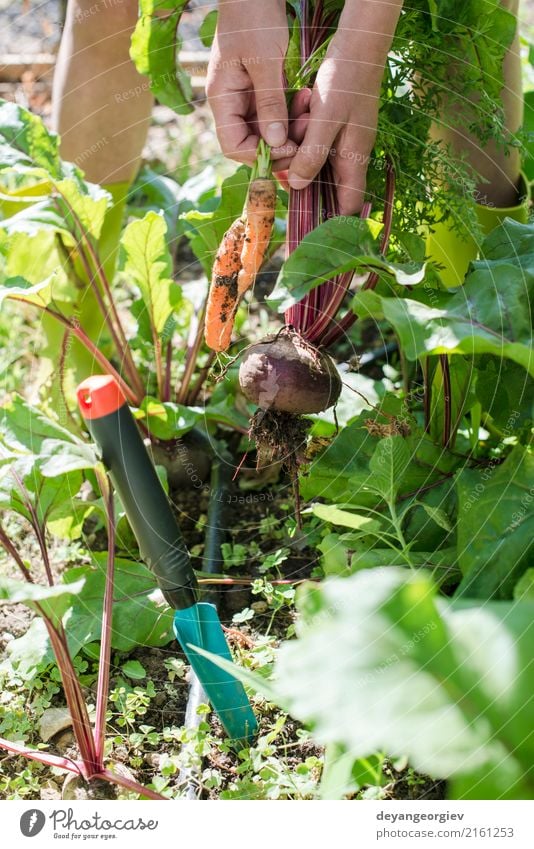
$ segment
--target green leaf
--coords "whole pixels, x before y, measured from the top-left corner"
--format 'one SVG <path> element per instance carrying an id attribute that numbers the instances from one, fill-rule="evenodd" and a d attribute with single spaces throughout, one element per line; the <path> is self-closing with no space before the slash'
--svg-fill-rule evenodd
<path id="1" fill-rule="evenodd" d="M 334 525 L 339 525 L 360 531 L 364 534 L 368 533 L 372 533 L 380 531 L 380 523 L 371 518 L 344 510 L 335 505 L 319 504 L 314 504 L 312 507 L 314 515 L 321 519 Z"/>
<path id="2" fill-rule="evenodd" d="M 514 600 L 523 600 L 534 601 L 534 568 L 532 567 L 525 571 L 517 583 L 514 588 Z"/>
<path id="3" fill-rule="evenodd" d="M 80 226 L 95 239 L 98 239 L 101 233 L 106 213 L 112 202 L 112 196 L 100 186 L 83 181 L 77 173 L 56 183 L 56 189 L 60 196 L 60 203 L 63 208 L 66 230 L 80 234 Z"/>
<path id="4" fill-rule="evenodd" d="M 507 797 L 530 798 L 533 792 L 531 770 L 534 746 L 530 731 L 534 694 L 534 673 L 530 662 L 534 611 L 533 603 L 490 603 L 479 609 L 436 598 L 436 590 L 429 578 L 395 569 L 366 571 L 346 579 L 332 579 L 312 588 L 313 601 L 310 607 L 305 591 L 298 603 L 306 618 L 300 623 L 300 639 L 283 644 L 274 671 L 275 701 L 297 719 L 311 726 L 315 738 L 324 745 L 339 744 L 356 759 L 381 750 L 394 757 L 406 755 L 415 768 L 437 778 L 469 777 L 484 769 L 490 777 L 491 798 Z"/>
<path id="5" fill-rule="evenodd" d="M 498 358 L 490 355 L 476 358 L 476 382 L 475 393 L 482 406 L 483 410 L 489 414 L 494 424 L 508 436 L 523 426 L 528 424 L 534 420 L 534 380 L 515 362 Z"/>
<path id="6" fill-rule="evenodd" d="M 60 232 L 67 234 L 64 218 L 58 212 L 49 198 L 36 202 L 24 208 L 12 216 L 1 221 L 1 228 L 10 234 L 17 233 L 23 233 L 29 236 L 34 236 L 48 230 L 54 234 Z"/>
<path id="7" fill-rule="evenodd" d="M 22 603 L 49 620 L 53 626 L 57 627 L 61 620 L 67 607 L 72 603 L 74 596 L 81 593 L 85 581 L 80 580 L 67 586 L 63 583 L 52 586 L 43 586 L 13 579 L 0 575 L 0 604 L 13 604 Z"/>
<path id="8" fill-rule="evenodd" d="M 59 140 L 57 134 L 48 131 L 40 118 L 12 102 L 0 100 L 0 170 L 12 167 L 19 164 L 37 166 L 55 177 L 60 177 Z"/>
<path id="9" fill-rule="evenodd" d="M 172 628 L 173 614 L 165 603 L 161 603 L 153 598 L 158 585 L 152 574 L 144 564 L 116 557 L 113 603 L 112 645 L 117 651 L 128 652 L 138 645 L 159 646 L 167 644 L 172 638 Z M 78 567 L 67 571 L 64 578 L 66 583 L 85 578 L 84 590 L 76 599 L 68 616 L 67 630 L 72 641 L 72 649 L 76 654 L 82 645 L 100 639 L 102 607 L 106 572 L 107 554 L 92 554 L 96 568 L 89 566 Z"/>
<path id="10" fill-rule="evenodd" d="M 459 564 L 464 577 L 458 591 L 460 595 L 486 599 L 491 598 L 511 598 L 515 584 L 525 569 L 530 565 L 534 546 L 534 498 L 532 494 L 532 482 L 534 475 L 534 456 L 527 450 L 518 445 L 502 464 L 491 466 L 484 470 L 464 469 L 458 477 L 458 546 Z"/>
<path id="11" fill-rule="evenodd" d="M 17 674 L 25 678 L 32 678 L 41 664 L 49 664 L 54 662 L 54 656 L 50 642 L 48 632 L 44 620 L 38 616 L 33 619 L 24 635 L 10 642 L 6 647 L 6 653 L 10 662 L 16 670 Z"/>
<path id="12" fill-rule="evenodd" d="M 114 598 L 111 641 L 114 651 L 129 652 L 138 645 L 155 646 L 165 645 L 172 640 L 173 614 L 166 605 L 162 606 L 152 597 L 156 589 L 156 584 L 151 572 L 142 564 L 118 558 L 115 562 Z M 104 594 L 107 554 L 103 553 L 92 556 L 98 567 L 84 566 L 68 570 L 64 575 L 65 584 L 61 584 L 66 602 L 61 614 L 66 631 L 71 655 L 75 656 L 87 645 L 94 645 L 101 637 L 103 598 Z M 46 631 L 39 620 L 34 620 L 26 634 L 10 643 L 8 652 L 12 663 L 26 675 L 33 674 L 40 663 L 53 661 L 53 655 Z M 79 584 L 83 584 L 81 591 L 74 597 L 72 587 L 77 588 Z"/>
<path id="13" fill-rule="evenodd" d="M 463 286 L 452 294 L 419 290 L 419 299 L 382 296 L 376 292 L 360 292 L 353 300 L 353 310 L 360 315 L 364 312 L 377 318 L 384 316 L 394 328 L 407 358 L 414 361 L 429 354 L 466 354 L 471 355 L 488 353 L 513 360 L 534 375 L 534 357 L 532 345 L 532 321 L 524 303 L 531 303 L 534 295 L 534 225 L 525 225 L 506 219 L 502 225 L 494 230 L 485 241 L 482 248 L 482 259 L 473 263 Z"/>
<path id="14" fill-rule="evenodd" d="M 424 278 L 424 263 L 414 262 L 406 265 L 391 263 L 381 257 L 375 235 L 376 223 L 365 219 L 342 216 L 328 220 L 307 234 L 283 265 L 274 290 L 268 298 L 268 303 L 279 312 L 283 312 L 295 304 L 320 283 L 346 271 L 366 268 L 379 270 L 391 275 L 402 285 L 415 285 Z"/>
<path id="15" fill-rule="evenodd" d="M 215 36 L 217 25 L 218 13 L 216 9 L 213 9 L 206 14 L 199 28 L 199 34 L 202 44 L 206 47 L 211 48 Z"/>
<path id="16" fill-rule="evenodd" d="M 291 28 L 289 41 L 284 64 L 284 70 L 287 82 L 287 88 L 292 89 L 297 83 L 301 66 L 300 26 L 300 19 L 296 16 Z"/>
<path id="17" fill-rule="evenodd" d="M 411 453 L 404 439 L 400 436 L 394 436 L 380 440 L 369 463 L 369 467 L 372 474 L 368 486 L 380 493 L 387 502 L 394 502 L 398 492 L 402 485 L 403 479 L 412 460 Z"/>
<path id="18" fill-rule="evenodd" d="M 211 270 L 214 258 L 224 234 L 234 221 L 242 215 L 247 194 L 250 177 L 250 169 L 242 165 L 235 173 L 222 182 L 220 202 L 216 208 L 209 211 L 192 210 L 181 215 L 180 219 L 188 224 L 189 228 L 186 233 L 193 251 L 201 263 L 207 276 L 211 276 Z"/>
<path id="19" fill-rule="evenodd" d="M 32 505 L 38 521 L 43 525 L 53 518 L 57 510 L 64 515 L 64 503 L 76 496 L 82 483 L 81 469 L 93 468 L 97 461 L 94 449 L 47 417 L 39 410 L 29 405 L 18 395 L 0 406 L 0 456 L 3 460 L 0 470 L 0 506 L 13 510 L 26 518 L 31 519 L 28 502 Z"/>
<path id="20" fill-rule="evenodd" d="M 86 445 L 69 431 L 48 417 L 39 409 L 30 405 L 19 395 L 15 395 L 0 406 L 0 432 L 2 439 L 9 448 L 18 451 L 24 451 L 39 455 L 45 440 L 59 440 L 71 443 L 73 445 Z"/>
<path id="21" fill-rule="evenodd" d="M 187 4 L 187 0 L 140 0 L 140 16 L 131 40 L 130 55 L 140 74 L 148 76 L 150 80 L 150 88 L 159 102 L 180 114 L 186 114 L 192 111 L 193 107 L 191 103 L 193 95 L 189 78 L 177 61 L 178 55 L 182 42 L 177 33 L 178 24 Z"/>
<path id="22" fill-rule="evenodd" d="M 155 398 L 148 396 L 143 400 L 141 407 L 135 411 L 135 418 L 142 421 L 147 428 L 150 434 L 159 439 L 167 440 L 179 438 L 192 429 L 203 415 L 203 411 L 198 408 L 193 408 L 171 402 L 162 402 Z"/>
<path id="23" fill-rule="evenodd" d="M 49 229 L 39 229 L 34 235 L 24 232 L 10 232 L 5 247 L 5 266 L 0 277 L 0 281 L 8 285 L 17 285 L 17 278 L 21 286 L 44 285 L 40 295 L 43 306 L 47 305 L 52 294 L 56 301 L 73 301 L 77 296 L 78 289 L 73 284 L 72 277 L 58 239 L 55 228 L 51 226 Z M 16 216 L 6 222 L 1 222 L 0 226 L 15 220 Z M 28 214 L 33 207 L 28 207 Z"/>
<path id="24" fill-rule="evenodd" d="M 72 471 L 90 469 L 95 468 L 99 461 L 94 446 L 80 441 L 70 443 L 63 439 L 45 439 L 41 445 L 39 466 L 41 474 L 45 477 L 56 477 Z"/>
<path id="25" fill-rule="evenodd" d="M 165 237 L 167 227 L 163 215 L 150 211 L 140 220 L 135 220 L 128 225 L 121 239 L 121 268 L 139 287 L 145 306 L 154 338 L 162 335 L 166 324 L 182 297 L 181 290 L 172 278 L 172 261 Z"/>
<path id="26" fill-rule="evenodd" d="M 415 500 L 412 504 L 422 507 L 426 514 L 440 527 L 449 532 L 453 531 L 453 526 L 445 510 L 440 507 L 433 506 L 427 502 Z"/>
<path id="27" fill-rule="evenodd" d="M 52 298 L 52 291 L 55 278 L 54 274 L 34 285 L 31 284 L 22 277 L 9 278 L 0 288 L 0 305 L 4 299 L 11 299 L 37 305 L 44 307 L 48 306 Z"/>
<path id="28" fill-rule="evenodd" d="M 130 660 L 125 663 L 121 665 L 121 672 L 129 678 L 136 680 L 142 680 L 146 678 L 147 674 L 145 669 L 139 661 L 134 660 Z"/>

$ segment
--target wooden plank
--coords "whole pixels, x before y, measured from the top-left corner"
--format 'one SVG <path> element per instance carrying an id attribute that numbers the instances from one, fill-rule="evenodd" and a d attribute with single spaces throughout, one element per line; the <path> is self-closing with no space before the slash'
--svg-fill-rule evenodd
<path id="1" fill-rule="evenodd" d="M 38 80 L 47 77 L 51 78 L 56 58 L 54 54 L 45 53 L 27 54 L 19 54 L 13 53 L 0 56 L 0 82 L 17 82 L 21 80 L 24 73 L 31 72 L 34 78 Z M 182 51 L 179 55 L 180 63 L 193 78 L 193 88 L 199 89 L 199 80 L 204 78 L 206 73 L 209 55 L 208 51 Z"/>
<path id="2" fill-rule="evenodd" d="M 40 79 L 52 73 L 55 63 L 55 58 L 54 54 L 42 53 L 34 54 L 5 54 L 0 57 L 0 82 L 16 82 L 20 81 L 24 73 L 31 72 L 35 79 Z"/>

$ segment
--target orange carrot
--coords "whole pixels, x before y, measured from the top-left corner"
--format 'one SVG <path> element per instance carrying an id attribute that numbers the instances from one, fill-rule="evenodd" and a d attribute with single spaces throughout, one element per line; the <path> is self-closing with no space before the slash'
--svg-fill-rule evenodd
<path id="1" fill-rule="evenodd" d="M 271 178 L 255 178 L 250 184 L 247 198 L 245 215 L 246 223 L 243 248 L 241 255 L 241 269 L 238 276 L 238 298 L 241 298 L 254 282 L 262 263 L 269 244 L 274 223 L 276 199 L 276 184 Z"/>
<path id="2" fill-rule="evenodd" d="M 234 320 L 239 301 L 238 290 L 238 277 L 241 267 L 241 255 L 244 243 L 245 225 L 244 220 L 239 217 L 226 232 L 218 249 L 212 271 L 212 279 L 207 303 L 205 319 L 205 340 L 209 348 L 218 352 L 227 350 L 230 344 Z"/>

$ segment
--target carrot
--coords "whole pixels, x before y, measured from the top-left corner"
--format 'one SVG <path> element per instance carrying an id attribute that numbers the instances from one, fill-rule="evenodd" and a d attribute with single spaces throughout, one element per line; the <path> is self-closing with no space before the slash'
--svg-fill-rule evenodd
<path id="1" fill-rule="evenodd" d="M 275 182 L 269 177 L 260 177 L 253 180 L 250 184 L 247 198 L 245 214 L 246 224 L 245 228 L 243 249 L 241 255 L 241 269 L 238 276 L 238 297 L 241 298 L 254 282 L 265 256 L 271 236 L 275 218 L 276 188 Z"/>
<path id="2" fill-rule="evenodd" d="M 234 320 L 239 301 L 238 290 L 238 277 L 241 267 L 241 255 L 244 243 L 245 229 L 245 222 L 239 217 L 226 232 L 218 249 L 212 271 L 212 279 L 207 303 L 205 319 L 205 340 L 209 348 L 218 352 L 227 350 L 230 344 Z"/>

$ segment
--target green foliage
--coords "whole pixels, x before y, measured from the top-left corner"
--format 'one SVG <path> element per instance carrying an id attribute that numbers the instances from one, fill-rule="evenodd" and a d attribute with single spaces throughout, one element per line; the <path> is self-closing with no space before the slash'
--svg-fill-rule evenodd
<path id="1" fill-rule="evenodd" d="M 464 576 L 457 594 L 483 599 L 494 598 L 510 598 L 517 580 L 531 563 L 534 543 L 534 457 L 531 452 L 518 445 L 502 464 L 491 466 L 481 472 L 474 469 L 463 469 L 458 478 L 458 562 Z"/>
<path id="2" fill-rule="evenodd" d="M 137 285 L 141 294 L 144 309 L 137 314 L 139 324 L 148 323 L 151 337 L 156 341 L 162 337 L 165 332 L 168 336 L 168 323 L 176 309 L 182 306 L 182 289 L 172 278 L 172 261 L 165 237 L 167 227 L 163 215 L 153 212 L 149 212 L 141 219 L 130 223 L 126 228 L 121 238 L 121 261 L 120 266 L 125 275 Z"/>
<path id="3" fill-rule="evenodd" d="M 209 48 L 211 47 L 215 36 L 217 24 L 218 14 L 217 10 L 213 9 L 206 14 L 199 28 L 199 35 L 203 45 Z"/>
<path id="4" fill-rule="evenodd" d="M 305 236 L 283 265 L 274 290 L 267 301 L 281 313 L 295 304 L 320 283 L 346 271 L 372 269 L 379 270 L 394 277 L 400 285 L 414 285 L 422 281 L 424 274 L 424 263 L 413 262 L 409 264 L 391 263 L 381 256 L 376 238 L 376 224 L 369 220 L 344 216 L 329 219 Z"/>
<path id="5" fill-rule="evenodd" d="M 116 651 L 127 652 L 139 645 L 158 646 L 167 644 L 172 638 L 172 614 L 166 605 L 158 603 L 152 597 L 156 588 L 154 577 L 143 564 L 117 558 L 115 564 L 114 596 L 111 638 L 112 646 Z M 61 616 L 67 635 L 71 657 L 78 655 L 82 648 L 100 639 L 102 623 L 102 603 L 105 581 L 105 558 L 95 553 L 94 558 L 97 568 L 90 566 L 82 566 L 66 570 L 63 583 L 54 588 L 64 601 Z M 45 628 L 40 620 L 34 620 L 26 633 L 9 644 L 9 656 L 12 663 L 26 676 L 33 674 L 38 665 L 54 660 Z"/>
<path id="6" fill-rule="evenodd" d="M 131 41 L 130 55 L 140 74 L 148 76 L 150 80 L 150 88 L 160 103 L 171 108 L 180 114 L 186 114 L 192 110 L 192 90 L 189 78 L 178 62 L 178 54 L 182 41 L 176 31 L 188 0 L 140 0 L 140 16 Z"/>
<path id="7" fill-rule="evenodd" d="M 534 371 L 534 358 L 532 352 L 532 317 L 524 305 L 532 302 L 534 282 L 534 224 L 523 225 L 507 219 L 489 235 L 482 246 L 481 259 L 473 263 L 463 286 L 450 295 L 427 288 L 419 289 L 419 298 L 397 297 L 395 293 L 382 294 L 377 291 L 357 293 L 352 303 L 356 314 L 369 316 L 375 319 L 385 317 L 396 331 L 406 357 L 413 361 L 431 354 L 492 354 L 501 358 L 508 358 L 520 365 L 532 375 Z"/>
<path id="8" fill-rule="evenodd" d="M 21 166 L 21 171 L 29 166 L 41 169 L 54 178 L 60 177 L 61 169 L 59 154 L 59 139 L 57 134 L 48 132 L 40 119 L 12 102 L 0 100 L 0 171 L 8 171 L 15 166 Z M 1 180 L 5 179 L 4 173 Z"/>
<path id="9" fill-rule="evenodd" d="M 83 479 L 82 470 L 93 469 L 98 461 L 93 448 L 47 417 L 39 410 L 29 405 L 19 396 L 15 396 L 0 407 L 0 506 L 15 512 L 39 529 L 44 527 L 55 518 L 63 517 L 65 505 L 70 505 L 80 489 Z M 90 505 L 86 505 L 85 511 L 90 510 Z"/>
<path id="10" fill-rule="evenodd" d="M 165 440 L 178 439 L 193 428 L 202 415 L 202 410 L 170 402 L 161 402 L 154 398 L 147 396 L 140 407 L 135 413 L 135 418 L 143 423 L 147 428 L 150 434 L 158 439 Z"/>
<path id="11" fill-rule="evenodd" d="M 277 700 L 297 718 L 311 726 L 318 741 L 342 745 L 354 760 L 383 750 L 395 756 L 407 755 L 414 767 L 432 776 L 452 778 L 453 798 L 466 791 L 469 798 L 532 798 L 532 745 L 529 733 L 534 680 L 529 662 L 534 607 L 528 602 L 493 602 L 479 608 L 438 599 L 431 579 L 396 569 L 361 573 L 349 579 L 328 581 L 320 587 L 310 587 L 300 595 L 299 607 L 304 620 L 299 627 L 299 639 L 283 645 L 277 660 L 274 688 Z M 485 774 L 483 793 L 477 782 L 481 774 Z"/>
<path id="12" fill-rule="evenodd" d="M 232 175 L 223 181 L 221 189 L 221 195 L 219 203 L 214 209 L 202 210 L 193 209 L 182 214 L 181 218 L 187 225 L 186 234 L 192 249 L 204 268 L 206 274 L 210 276 L 214 257 L 224 234 L 236 218 L 242 214 L 246 198 L 251 170 L 243 165 Z"/>
<path id="13" fill-rule="evenodd" d="M 0 604 L 14 604 L 21 603 L 26 605 L 36 612 L 45 617 L 56 627 L 60 624 L 66 608 L 71 604 L 74 596 L 80 593 L 84 585 L 83 579 L 73 582 L 67 587 L 63 584 L 52 586 L 42 586 L 35 584 L 0 576 Z"/>

